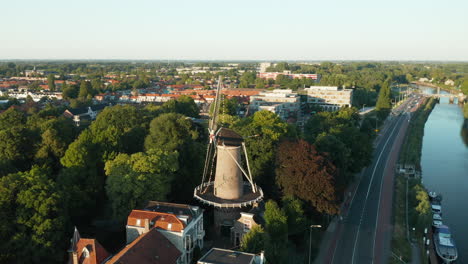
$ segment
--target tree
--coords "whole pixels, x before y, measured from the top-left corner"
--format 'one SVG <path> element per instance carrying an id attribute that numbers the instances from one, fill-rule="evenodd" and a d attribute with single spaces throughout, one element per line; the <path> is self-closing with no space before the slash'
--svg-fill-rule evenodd
<path id="1" fill-rule="evenodd" d="M 255 82 L 255 88 L 260 89 L 264 89 L 266 85 L 265 80 L 261 78 L 257 78 Z"/>
<path id="2" fill-rule="evenodd" d="M 302 139 L 296 142 L 290 141 L 285 141 L 280 144 L 277 154 L 277 166 L 276 173 L 277 183 L 286 195 L 292 195 L 309 202 L 319 212 L 333 215 L 338 213 L 338 204 L 334 184 L 334 180 L 336 173 L 336 168 L 326 157 L 318 153 L 313 146 Z"/>
<path id="3" fill-rule="evenodd" d="M 182 145 L 198 138 L 199 136 L 198 131 L 195 129 L 191 120 L 180 114 L 174 113 L 168 113 L 166 114 L 162 114 L 151 121 L 149 133 L 145 140 L 145 149 L 147 150 L 155 148 L 160 148 L 171 151 L 179 149 Z"/>
<path id="4" fill-rule="evenodd" d="M 50 263 L 62 261 L 64 249 L 63 236 L 66 223 L 60 208 L 62 209 L 61 198 L 56 190 L 55 183 L 48 177 L 49 171 L 43 168 L 33 167 L 30 171 L 11 174 L 0 179 L 0 222 L 0 231 L 1 237 L 8 238 L 0 240 L 0 261 L 5 262 L 28 263 Z"/>
<path id="5" fill-rule="evenodd" d="M 266 258 L 272 263 L 284 263 L 286 256 L 288 236 L 287 238 L 288 230 L 287 217 L 283 211 L 279 208 L 275 201 L 269 200 L 265 205 L 265 211 L 264 215 L 265 223 L 265 227 L 268 234 L 266 241 Z"/>
<path id="6" fill-rule="evenodd" d="M 390 81 L 386 80 L 383 84 L 380 90 L 378 98 L 376 105 L 376 110 L 378 113 L 380 118 L 383 119 L 389 114 L 392 107 L 391 102 L 391 94 Z"/>
<path id="7" fill-rule="evenodd" d="M 106 192 L 110 200 L 114 216 L 120 219 L 125 219 L 128 214 L 132 209 L 143 206 L 143 203 L 149 200 L 165 201 L 170 190 L 171 183 L 174 178 L 174 173 L 178 168 L 177 153 L 154 149 L 152 149 L 146 153 L 136 153 L 131 155 L 123 154 L 119 154 L 114 160 L 106 162 L 105 170 L 108 177 L 106 183 Z"/>
<path id="8" fill-rule="evenodd" d="M 260 225 L 256 225 L 251 228 L 249 232 L 242 237 L 241 245 L 240 246 L 240 250 L 244 252 L 256 254 L 260 253 L 263 250 L 265 250 L 266 234 L 264 230 Z"/>
<path id="9" fill-rule="evenodd" d="M 41 136 L 42 140 L 40 144 L 39 150 L 35 153 L 35 158 L 42 162 L 46 162 L 52 165 L 59 163 L 60 158 L 63 157 L 68 146 L 75 138 L 75 127 L 72 121 L 63 117 L 59 118 L 56 118 L 46 121 L 42 124 L 41 130 L 42 132 Z"/>
<path id="10" fill-rule="evenodd" d="M 18 166 L 22 168 L 26 168 L 27 164 L 32 157 L 34 151 L 32 138 L 30 134 L 30 131 L 23 127 L 13 127 L 9 129 L 0 130 L 0 160 L 8 160 L 15 163 Z"/>
<path id="11" fill-rule="evenodd" d="M 73 99 L 78 97 L 79 93 L 80 90 L 78 86 L 74 85 L 68 85 L 64 82 L 62 89 L 63 98 L 68 100 L 73 98 Z M 83 96 L 85 93 L 86 92 L 83 92 Z"/>
<path id="12" fill-rule="evenodd" d="M 288 228 L 289 234 L 294 234 L 302 232 L 306 229 L 306 218 L 304 214 L 303 205 L 302 201 L 294 197 L 289 195 L 290 196 L 284 196 L 282 200 L 283 206 L 283 210 L 287 217 Z"/>
<path id="13" fill-rule="evenodd" d="M 418 204 L 415 209 L 421 215 L 426 215 L 430 213 L 431 207 L 429 199 L 429 197 L 426 190 L 420 185 L 416 185 L 414 188 L 414 189 L 416 193 L 416 199 L 418 202 Z"/>
<path id="14" fill-rule="evenodd" d="M 199 108 L 191 97 L 184 95 L 177 98 L 179 99 L 174 100 L 170 100 L 164 103 L 161 108 L 161 112 L 164 113 L 177 113 L 182 114 L 189 117 L 193 117 L 195 118 L 199 117 Z"/>
<path id="15" fill-rule="evenodd" d="M 90 94 L 92 97 L 93 93 L 93 92 L 91 84 L 89 81 L 83 81 L 80 83 L 80 87 L 78 97 L 83 99 L 88 97 Z"/>
<path id="16" fill-rule="evenodd" d="M 232 128 L 241 135 L 242 135 L 246 143 L 248 155 L 253 176 L 257 182 L 264 186 L 266 189 L 274 187 L 274 182 L 272 178 L 274 174 L 274 169 L 275 153 L 278 142 L 289 133 L 289 126 L 274 113 L 267 111 L 257 111 L 254 115 L 234 124 Z"/>
<path id="17" fill-rule="evenodd" d="M 191 199 L 191 194 L 194 187 L 199 184 L 203 166 L 203 154 L 206 152 L 205 145 L 201 143 L 202 139 L 201 135 L 191 120 L 180 114 L 174 113 L 167 113 L 155 118 L 151 121 L 149 133 L 145 140 L 145 149 L 147 150 L 158 148 L 170 151 L 177 151 L 179 154 L 178 160 L 181 168 L 176 172 L 175 180 L 173 181 L 172 190 L 173 197 L 180 201 L 187 201 Z"/>
<path id="18" fill-rule="evenodd" d="M 55 81 L 55 77 L 54 74 L 49 74 L 47 80 L 49 91 L 54 92 L 56 89 Z"/>
<path id="19" fill-rule="evenodd" d="M 0 114 L 0 130 L 7 129 L 18 126 L 24 125 L 26 122 L 26 116 L 24 113 L 13 108 L 11 108 Z"/>
<path id="20" fill-rule="evenodd" d="M 460 90 L 461 88 L 462 93 L 465 93 L 463 94 L 468 95 L 468 78 L 466 78 L 461 85 Z"/>

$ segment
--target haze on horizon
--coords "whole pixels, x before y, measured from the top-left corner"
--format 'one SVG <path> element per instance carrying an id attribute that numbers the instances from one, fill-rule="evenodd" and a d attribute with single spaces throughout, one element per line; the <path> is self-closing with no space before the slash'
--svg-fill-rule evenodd
<path id="1" fill-rule="evenodd" d="M 210 0 L 194 1 L 161 1 L 139 0 L 134 1 L 86 0 L 69 2 L 56 0 L 35 1 L 27 0 L 2 2 L 2 15 L 0 19 L 0 59 L 90 59 L 197 60 L 417 60 L 468 61 L 468 21 L 466 17 L 468 0 L 438 1 L 404 0 L 386 1 L 359 0 L 355 1 L 316 1 L 296 0 L 288 1 L 262 0 L 252 1 L 242 0 L 231 2 Z"/>

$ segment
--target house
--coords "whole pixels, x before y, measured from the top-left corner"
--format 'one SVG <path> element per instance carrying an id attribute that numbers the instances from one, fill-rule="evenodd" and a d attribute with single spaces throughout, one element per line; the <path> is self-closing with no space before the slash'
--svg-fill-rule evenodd
<path id="1" fill-rule="evenodd" d="M 203 248 L 203 240 L 205 233 L 203 226 L 203 210 L 197 206 L 151 201 L 147 205 L 144 210 L 133 210 L 128 217 L 126 229 L 127 243 L 132 243 L 133 241 L 153 228 L 157 230 L 169 240 L 182 254 L 181 263 L 186 264 L 191 263 L 193 252 L 196 247 Z"/>
<path id="2" fill-rule="evenodd" d="M 198 260 L 197 264 L 265 264 L 265 259 L 263 253 L 259 254 L 259 255 L 248 253 L 217 248 L 212 248 L 201 258 Z"/>
<path id="3" fill-rule="evenodd" d="M 110 255 L 99 243 L 96 239 L 91 239 L 81 238 L 76 226 L 74 232 L 71 242 L 71 246 L 68 251 L 69 255 L 69 259 L 68 264 L 98 264 L 105 263 L 106 260 L 109 259 Z"/>
<path id="4" fill-rule="evenodd" d="M 241 212 L 240 213 L 240 218 L 235 221 L 233 226 L 231 229 L 231 237 L 232 243 L 234 247 L 240 246 L 240 244 L 244 235 L 248 233 L 254 226 L 258 226 L 260 224 L 258 219 L 253 213 Z"/>
<path id="5" fill-rule="evenodd" d="M 180 264 L 184 263 L 182 260 L 182 253 L 163 235 L 159 232 L 157 228 L 152 228 L 152 229 L 138 237 L 105 263 L 108 264 L 131 264 L 135 263 L 142 264 Z"/>
<path id="6" fill-rule="evenodd" d="M 97 116 L 107 105 L 103 104 L 99 104 L 101 105 L 95 105 L 87 107 L 75 108 L 66 109 L 62 115 L 68 118 L 72 118 L 76 125 L 76 126 L 80 126 L 81 121 L 86 120 L 95 120 Z"/>

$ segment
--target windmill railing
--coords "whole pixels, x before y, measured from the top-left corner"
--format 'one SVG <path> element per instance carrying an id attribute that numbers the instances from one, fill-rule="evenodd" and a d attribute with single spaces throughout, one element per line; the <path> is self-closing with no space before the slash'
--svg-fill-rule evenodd
<path id="1" fill-rule="evenodd" d="M 263 199 L 263 192 L 261 188 L 256 185 L 254 186 L 251 185 L 250 182 L 243 182 L 244 185 L 256 190 L 255 195 L 252 199 L 245 200 L 240 198 L 241 199 L 231 200 L 234 202 L 226 202 L 226 199 L 216 198 L 214 199 L 220 199 L 224 201 L 218 202 L 212 200 L 208 197 L 203 197 L 202 192 L 207 187 L 214 185 L 213 181 L 209 182 L 206 182 L 196 187 L 194 191 L 194 197 L 204 203 L 214 207 L 223 208 L 238 208 L 251 206 L 253 204 L 259 202 Z"/>

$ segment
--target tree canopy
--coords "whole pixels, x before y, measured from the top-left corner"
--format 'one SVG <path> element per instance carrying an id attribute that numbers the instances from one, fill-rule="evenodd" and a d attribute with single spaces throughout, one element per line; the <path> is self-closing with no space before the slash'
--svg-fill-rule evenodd
<path id="1" fill-rule="evenodd" d="M 113 160 L 106 162 L 105 169 L 107 177 L 106 184 L 106 192 L 110 201 L 114 216 L 120 219 L 124 219 L 132 209 L 143 206 L 143 203 L 149 200 L 166 201 L 167 196 L 170 191 L 171 184 L 174 179 L 174 173 L 178 168 L 177 153 L 154 149 L 152 149 L 146 153 L 139 152 L 131 155 L 125 154 L 120 154 Z"/>
<path id="2" fill-rule="evenodd" d="M 277 154 L 277 166 L 276 175 L 278 184 L 286 195 L 293 195 L 309 202 L 319 212 L 330 214 L 332 215 L 338 213 L 338 204 L 336 192 L 334 184 L 334 179 L 336 175 L 336 168 L 327 158 L 316 151 L 314 147 L 302 139 L 296 142 L 290 141 L 285 141 L 280 144 Z"/>

